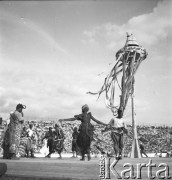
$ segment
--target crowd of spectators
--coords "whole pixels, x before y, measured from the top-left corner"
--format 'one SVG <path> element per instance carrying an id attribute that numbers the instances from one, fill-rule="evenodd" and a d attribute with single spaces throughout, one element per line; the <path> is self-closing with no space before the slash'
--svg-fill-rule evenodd
<path id="1" fill-rule="evenodd" d="M 172 152 L 172 127 L 166 126 L 139 126 L 141 125 L 137 126 L 137 131 L 138 139 L 143 142 L 146 153 L 167 153 L 171 154 Z M 132 134 L 132 126 L 128 125 L 128 131 L 131 137 L 125 136 L 125 141 L 124 139 L 125 145 L 124 153 L 129 154 L 127 153 L 131 152 L 132 138 L 129 138 L 134 136 Z"/>
<path id="2" fill-rule="evenodd" d="M 138 139 L 142 140 L 146 153 L 155 153 L 168 152 L 172 152 L 172 127 L 166 126 L 144 126 L 139 125 L 137 128 Z M 41 140 L 50 127 L 54 128 L 56 122 L 52 121 L 27 121 L 24 125 L 26 129 L 29 128 L 29 124 L 33 124 L 34 128 L 33 127 L 35 143 L 35 147 L 34 149 L 35 153 L 40 151 L 44 144 Z M 68 123 L 63 123 L 62 128 L 65 135 L 64 146 L 64 152 L 68 153 L 72 152 L 71 148 L 72 144 L 72 134 L 74 127 L 78 127 L 79 129 L 79 122 L 75 121 L 76 122 Z M 112 149 L 112 143 L 110 135 L 110 132 L 101 133 L 104 128 L 102 125 L 95 125 L 95 133 L 99 139 L 103 140 L 101 141 L 100 142 L 100 146 L 106 151 L 111 151 Z M 124 154 L 127 158 L 128 157 L 131 151 L 132 142 L 133 138 L 132 127 L 131 125 L 127 125 L 128 131 L 128 135 L 124 135 Z M 7 127 L 7 125 L 5 121 L 4 121 L 0 127 L 1 132 L 0 141 L 0 146 L 2 143 L 3 137 L 3 133 Z M 92 147 L 91 152 L 95 154 L 99 153 L 97 149 L 93 146 L 90 147 Z"/>

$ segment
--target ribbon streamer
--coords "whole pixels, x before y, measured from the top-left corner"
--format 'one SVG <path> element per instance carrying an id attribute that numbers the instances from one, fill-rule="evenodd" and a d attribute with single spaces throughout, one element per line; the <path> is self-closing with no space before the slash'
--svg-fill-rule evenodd
<path id="1" fill-rule="evenodd" d="M 98 99 L 102 93 L 105 92 L 105 101 L 106 107 L 110 108 L 114 113 L 114 109 L 117 109 L 117 105 L 116 107 L 115 104 L 119 104 L 118 109 L 120 109 L 123 113 L 125 109 L 128 101 L 129 96 L 133 93 L 132 90 L 132 86 L 134 82 L 134 77 L 142 61 L 146 59 L 147 55 L 148 55 L 145 49 L 140 46 L 139 45 L 136 40 L 133 36 L 131 33 L 131 35 L 127 34 L 127 39 L 124 47 L 119 50 L 116 54 L 116 60 L 115 64 L 105 79 L 103 84 L 101 88 L 98 92 L 87 92 L 87 94 L 98 95 Z M 120 102 L 115 102 L 116 92 L 117 87 L 120 91 Z M 118 83 L 121 82 L 121 85 Z"/>

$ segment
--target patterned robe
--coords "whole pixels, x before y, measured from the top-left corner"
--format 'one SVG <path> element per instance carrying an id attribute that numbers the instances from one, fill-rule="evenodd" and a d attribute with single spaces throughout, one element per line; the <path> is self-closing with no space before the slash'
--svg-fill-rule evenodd
<path id="1" fill-rule="evenodd" d="M 61 154 L 64 148 L 64 141 L 65 137 L 62 129 L 61 128 L 57 128 L 59 129 L 56 129 L 54 133 L 55 133 L 54 146 L 55 151 L 59 152 L 57 153 L 60 154 Z"/>
<path id="2" fill-rule="evenodd" d="M 13 153 L 14 154 L 16 155 L 18 154 L 18 150 L 20 142 L 21 135 L 22 129 L 22 123 L 24 119 L 23 116 L 23 114 L 17 111 L 14 111 L 16 112 L 10 114 L 10 122 L 8 126 L 7 131 L 5 133 L 3 144 L 4 153 L 3 158 L 5 159 L 9 159 Z"/>

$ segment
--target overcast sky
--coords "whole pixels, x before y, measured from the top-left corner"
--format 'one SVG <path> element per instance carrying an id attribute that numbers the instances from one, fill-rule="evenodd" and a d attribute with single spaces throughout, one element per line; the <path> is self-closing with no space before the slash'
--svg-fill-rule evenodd
<path id="1" fill-rule="evenodd" d="M 86 91 L 98 91 L 102 86 L 104 79 L 111 67 L 109 64 L 115 63 L 115 54 L 119 49 L 123 47 L 126 39 L 126 32 L 133 33 L 140 45 L 147 49 L 148 55 L 147 59 L 141 63 L 136 75 L 135 90 L 135 103 L 136 119 L 139 124 L 167 124 L 172 125 L 172 32 L 172 1 L 168 0 L 164 1 L 152 0 L 118 0 L 86 1 L 81 1 L 0 1 L 0 115 L 5 119 L 9 117 L 9 113 L 15 109 L 17 103 L 25 104 L 27 108 L 24 112 L 26 118 L 55 118 L 57 119 L 70 117 L 81 112 L 81 105 L 88 104 L 94 117 L 102 121 L 107 122 L 112 116 L 111 111 L 106 108 L 104 101 L 104 93 L 97 102 L 97 96 L 87 95 Z M 131 105 L 129 100 L 125 113 L 126 121 L 131 121 Z M 105 72 L 100 76 L 101 72 Z"/>

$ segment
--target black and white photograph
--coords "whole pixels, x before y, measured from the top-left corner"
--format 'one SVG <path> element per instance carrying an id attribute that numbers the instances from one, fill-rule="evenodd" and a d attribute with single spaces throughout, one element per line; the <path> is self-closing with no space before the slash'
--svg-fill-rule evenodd
<path id="1" fill-rule="evenodd" d="M 113 179 L 156 179 L 172 179 L 172 0 L 42 0 L 38 1 L 32 0 L 1 0 L 0 5 L 0 179 L 5 180 L 90 180 Z"/>

